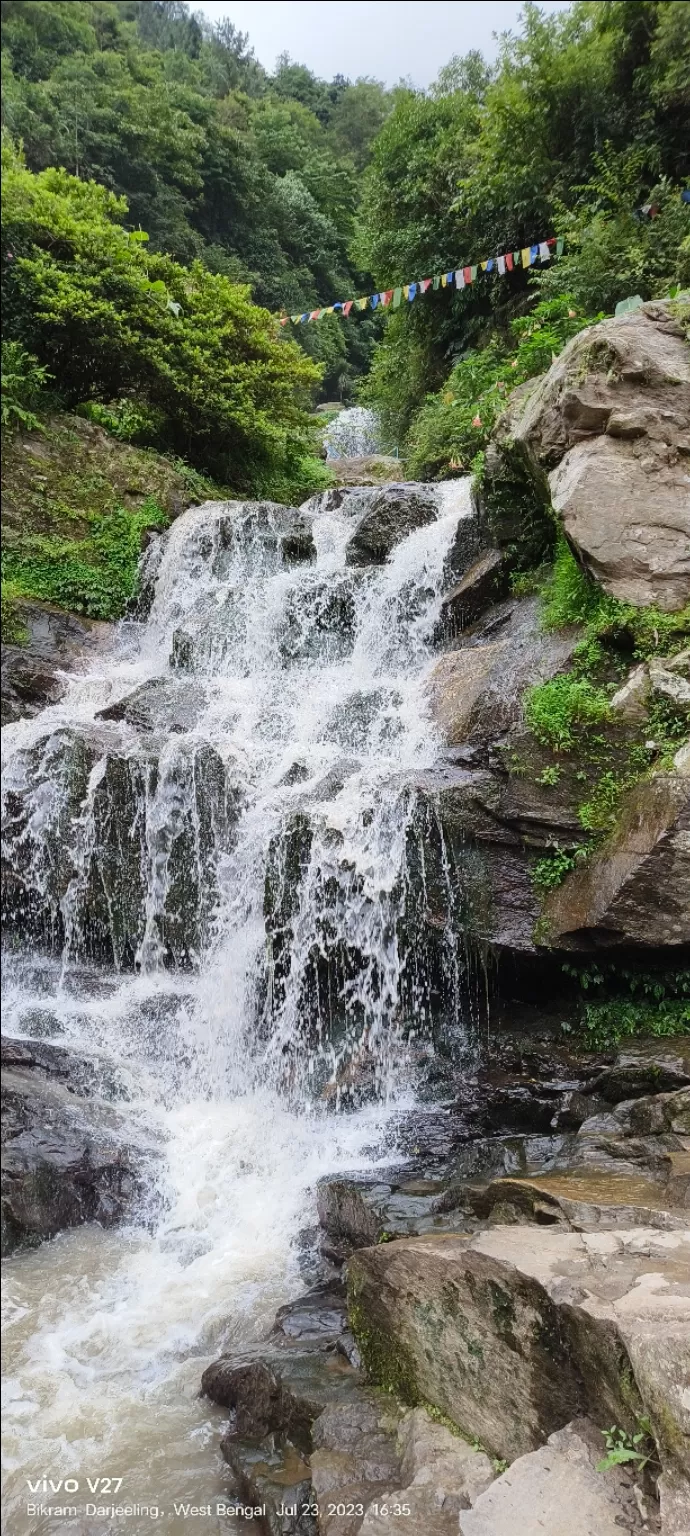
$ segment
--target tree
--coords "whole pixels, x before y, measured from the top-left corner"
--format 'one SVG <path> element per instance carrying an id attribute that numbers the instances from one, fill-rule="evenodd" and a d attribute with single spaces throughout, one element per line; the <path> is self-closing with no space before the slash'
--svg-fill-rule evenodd
<path id="1" fill-rule="evenodd" d="M 307 442 L 305 408 L 320 375 L 301 350 L 280 334 L 272 315 L 250 303 L 248 290 L 205 268 L 198 260 L 186 269 L 164 254 L 148 252 L 146 234 L 125 230 L 126 203 L 104 188 L 52 169 L 33 176 L 9 144 L 3 145 L 3 313 L 7 338 L 23 347 L 54 375 L 64 401 L 72 407 L 87 399 L 110 401 L 133 395 L 151 408 L 155 442 L 241 485 L 257 485 Z"/>

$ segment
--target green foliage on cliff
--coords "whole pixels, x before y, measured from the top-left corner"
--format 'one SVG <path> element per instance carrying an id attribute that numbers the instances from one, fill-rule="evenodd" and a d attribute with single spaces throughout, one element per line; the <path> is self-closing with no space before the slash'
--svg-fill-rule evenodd
<path id="1" fill-rule="evenodd" d="M 454 459 L 467 463 L 472 444 L 463 442 L 443 394 L 455 376 L 455 366 L 474 346 L 495 356 L 509 347 L 511 319 L 528 311 L 538 298 L 565 299 L 582 315 L 612 312 L 617 302 L 639 292 L 643 299 L 668 294 L 670 287 L 690 281 L 690 209 L 680 202 L 690 130 L 690 86 L 685 61 L 690 53 L 690 8 L 681 0 L 652 0 L 615 4 L 597 0 L 548 17 L 528 3 L 521 37 L 503 37 L 498 62 L 489 68 L 474 54 L 451 62 L 430 92 L 402 90 L 375 143 L 371 165 L 365 176 L 357 239 L 358 258 L 373 270 L 378 288 L 477 262 L 498 252 L 515 250 L 554 234 L 566 236 L 565 255 L 544 270 L 478 277 L 470 288 L 441 290 L 390 316 L 368 388 L 368 398 L 382 409 L 391 441 L 410 450 L 417 469 L 433 474 Z M 488 383 L 481 365 L 477 365 L 475 407 Z"/>
<path id="2" fill-rule="evenodd" d="M 586 317 L 573 306 L 574 301 L 568 296 L 538 303 L 528 315 L 513 319 L 510 326 L 512 346 L 494 337 L 483 349 L 471 351 L 455 365 L 441 393 L 429 396 L 413 420 L 408 436 L 407 469 L 412 479 L 444 479 L 477 466 L 477 455 L 482 452 L 513 390 L 547 369 L 569 339 L 600 316 Z M 374 396 L 383 373 L 392 365 L 393 356 L 384 345 L 376 355 L 368 388 Z"/>
<path id="3" fill-rule="evenodd" d="M 614 962 L 581 966 L 566 964 L 564 972 L 575 979 L 587 997 L 581 1012 L 580 1029 L 588 1048 L 607 1049 L 630 1037 L 640 1036 L 663 1037 L 690 1035 L 690 969 L 651 971 L 622 967 Z"/>

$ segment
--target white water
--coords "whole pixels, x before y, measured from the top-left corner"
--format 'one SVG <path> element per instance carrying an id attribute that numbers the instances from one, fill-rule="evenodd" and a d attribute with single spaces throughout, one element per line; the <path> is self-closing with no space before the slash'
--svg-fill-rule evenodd
<path id="1" fill-rule="evenodd" d="M 124 1477 L 119 1497 L 159 1506 L 158 1528 L 173 1535 L 189 1525 L 172 1513 L 175 1498 L 203 1504 L 228 1487 L 217 1448 L 221 1415 L 197 1397 L 201 1370 L 223 1345 L 245 1342 L 270 1324 L 276 1306 L 300 1288 L 295 1238 L 313 1217 L 315 1181 L 325 1172 L 360 1165 L 384 1150 L 389 1119 L 407 1091 L 405 1042 L 416 1021 L 400 1017 L 401 957 L 397 932 L 407 823 L 406 780 L 437 753 L 424 690 L 447 553 L 459 518 L 470 511 L 467 485 L 460 482 L 438 491 L 438 520 L 408 536 L 380 568 L 347 568 L 344 546 L 371 492 L 354 492 L 333 512 L 328 495 L 307 506 L 318 557 L 313 562 L 286 566 L 275 543 L 281 516 L 252 508 L 210 506 L 185 513 L 167 537 L 149 623 L 126 628 L 117 651 L 73 683 L 59 705 L 6 731 L 6 783 L 29 813 L 11 856 L 27 859 L 34 892 L 65 926 L 61 961 L 14 959 L 7 967 L 7 1029 L 18 1035 L 38 1032 L 115 1067 L 135 1127 L 164 1144 L 163 1208 L 152 1211 L 151 1224 L 108 1233 L 85 1227 L 6 1264 L 6 1507 L 12 1536 L 60 1529 L 95 1534 L 149 1529 L 149 1518 L 71 1521 L 27 1514 L 27 1477 Z M 134 774 L 143 887 L 135 975 L 85 968 L 83 914 L 100 850 L 95 808 L 113 756 Z M 182 631 L 198 709 L 195 725 L 183 735 L 96 720 L 97 712 L 152 678 L 180 678 L 168 666 L 174 634 Z M 194 942 L 190 971 L 164 968 L 173 833 L 184 824 L 194 832 L 186 853 L 214 900 Z M 282 978 L 267 959 L 264 896 L 268 848 L 281 850 L 296 811 L 312 829 L 288 926 L 289 973 Z M 210 742 L 242 804 L 233 838 L 215 828 L 204 867 L 193 754 Z M 70 811 L 54 748 L 66 729 L 92 744 L 85 794 Z M 356 956 L 327 1008 L 313 986 L 314 957 L 333 953 Z M 361 1071 L 378 1095 L 363 1107 L 333 1114 L 350 1075 Z M 58 841 L 71 849 L 71 879 L 56 893 L 49 853 Z M 192 1523 L 203 1533 L 228 1528 L 213 1517 Z"/>
<path id="2" fill-rule="evenodd" d="M 375 412 L 360 406 L 354 406 L 342 410 L 329 425 L 324 435 L 324 442 L 329 460 L 369 455 L 381 452 L 379 423 Z"/>

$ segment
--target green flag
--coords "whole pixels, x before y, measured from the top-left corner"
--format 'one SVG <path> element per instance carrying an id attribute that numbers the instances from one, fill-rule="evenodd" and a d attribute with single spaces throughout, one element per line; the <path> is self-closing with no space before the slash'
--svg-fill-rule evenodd
<path id="1" fill-rule="evenodd" d="M 394 289 L 391 307 L 395 309 L 400 306 L 402 297 L 402 287 L 397 287 Z"/>

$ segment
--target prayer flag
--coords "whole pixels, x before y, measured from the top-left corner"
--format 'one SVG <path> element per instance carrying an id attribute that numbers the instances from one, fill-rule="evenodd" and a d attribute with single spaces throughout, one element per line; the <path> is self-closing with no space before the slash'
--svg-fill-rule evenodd
<path id="1" fill-rule="evenodd" d="M 414 282 L 408 285 L 407 296 L 410 302 L 415 298 L 417 291 L 418 284 Z"/>
<path id="2" fill-rule="evenodd" d="M 396 287 L 393 292 L 392 307 L 394 310 L 400 306 L 402 295 L 402 291 L 401 287 Z"/>
<path id="3" fill-rule="evenodd" d="M 378 305 L 380 301 L 380 295 L 378 293 L 371 295 L 370 300 L 372 309 L 375 309 Z"/>
<path id="4" fill-rule="evenodd" d="M 320 318 L 321 312 L 319 309 L 316 309 L 310 313 L 308 317 L 309 321 L 313 321 Z"/>
<path id="5" fill-rule="evenodd" d="M 564 240 L 562 237 L 558 237 L 556 244 L 556 255 L 559 256 L 562 254 L 564 247 Z"/>
<path id="6" fill-rule="evenodd" d="M 488 268 L 488 260 L 485 260 L 480 263 L 480 266 L 482 271 L 486 271 Z"/>
<path id="7" fill-rule="evenodd" d="M 358 309 L 362 311 L 366 308 L 369 302 L 369 297 L 364 297 L 358 299 L 355 301 Z"/>
<path id="8" fill-rule="evenodd" d="M 438 291 L 441 281 L 440 275 L 438 275 L 433 277 L 433 290 Z"/>
<path id="9" fill-rule="evenodd" d="M 301 318 L 299 314 L 291 315 L 290 319 L 293 324 L 299 323 Z"/>
<path id="10" fill-rule="evenodd" d="M 477 266 L 473 264 L 470 268 L 471 281 L 474 282 L 477 276 Z"/>
<path id="11" fill-rule="evenodd" d="M 506 268 L 506 257 L 502 255 L 497 258 L 497 265 L 498 271 L 500 275 L 504 275 Z"/>
<path id="12" fill-rule="evenodd" d="M 419 285 L 421 293 L 425 294 L 431 284 L 431 278 L 427 279 L 421 280 Z"/>
<path id="13" fill-rule="evenodd" d="M 446 284 L 452 284 L 454 275 L 452 271 L 446 273 Z"/>
<path id="14" fill-rule="evenodd" d="M 530 264 L 533 264 L 537 259 L 539 255 L 539 244 L 532 244 L 530 247 Z"/>
<path id="15" fill-rule="evenodd" d="M 512 252 L 513 258 L 514 266 L 519 267 L 521 259 L 521 254 L 520 249 Z"/>
<path id="16" fill-rule="evenodd" d="M 287 324 L 288 318 L 287 316 L 280 318 L 280 322 L 281 326 L 283 326 Z"/>
<path id="17" fill-rule="evenodd" d="M 442 287 L 446 288 L 447 284 L 447 274 L 442 274 L 440 279 Z"/>
<path id="18" fill-rule="evenodd" d="M 490 272 L 493 270 L 495 263 L 493 258 L 489 258 L 486 263 L 486 270 Z"/>
<path id="19" fill-rule="evenodd" d="M 548 244 L 546 241 L 539 243 L 539 256 L 542 262 L 550 260 L 550 252 Z"/>
<path id="20" fill-rule="evenodd" d="M 521 249 L 521 262 L 523 268 L 528 268 L 531 263 L 531 251 L 529 246 Z"/>
<path id="21" fill-rule="evenodd" d="M 393 296 L 393 290 L 386 290 L 381 296 L 381 301 L 384 306 L 388 306 L 390 303 Z"/>
<path id="22" fill-rule="evenodd" d="M 308 312 L 304 312 L 300 317 L 300 323 L 304 323 L 308 321 L 310 317 Z"/>
<path id="23" fill-rule="evenodd" d="M 463 269 L 456 269 L 455 278 L 456 287 L 460 289 L 464 288 L 465 284 L 465 279 Z"/>
<path id="24" fill-rule="evenodd" d="M 509 252 L 505 254 L 505 266 L 508 271 L 512 271 L 514 267 L 514 257 L 513 253 Z"/>
<path id="25" fill-rule="evenodd" d="M 470 266 L 466 266 L 463 270 L 464 279 L 466 284 L 471 284 L 472 280 L 472 270 Z"/>
<path id="26" fill-rule="evenodd" d="M 343 315 L 348 316 L 353 306 L 353 300 L 350 300 L 343 303 L 342 306 Z"/>

